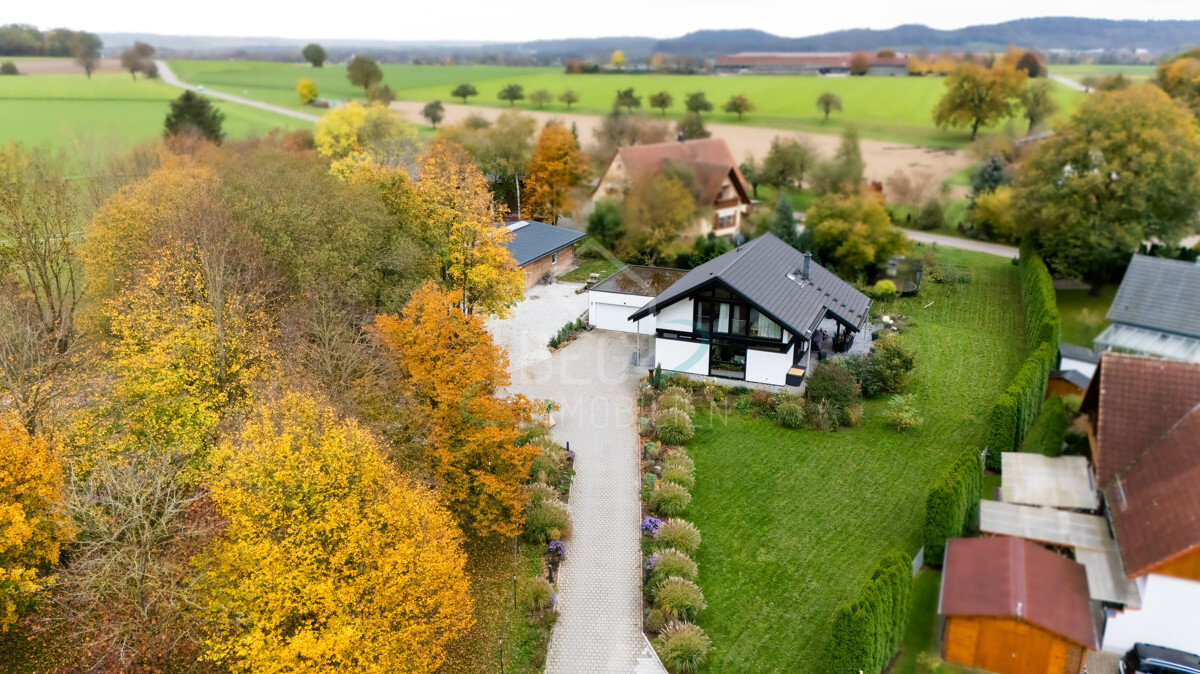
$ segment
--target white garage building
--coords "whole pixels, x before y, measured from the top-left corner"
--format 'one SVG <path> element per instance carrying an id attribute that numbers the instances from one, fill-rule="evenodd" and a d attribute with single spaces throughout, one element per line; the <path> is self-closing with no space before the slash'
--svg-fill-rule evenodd
<path id="1" fill-rule="evenodd" d="M 595 328 L 654 336 L 656 327 L 656 317 L 652 315 L 635 322 L 629 320 L 630 315 L 684 276 L 687 272 L 682 270 L 630 265 L 623 268 L 598 283 L 589 290 L 589 324 Z"/>

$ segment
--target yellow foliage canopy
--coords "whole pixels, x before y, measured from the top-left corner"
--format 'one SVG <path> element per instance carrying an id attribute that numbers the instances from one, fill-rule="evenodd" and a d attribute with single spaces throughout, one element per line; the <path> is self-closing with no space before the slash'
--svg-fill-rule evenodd
<path id="1" fill-rule="evenodd" d="M 418 135 L 415 129 L 382 104 L 362 105 L 354 100 L 328 112 L 317 122 L 314 140 L 319 155 L 331 162 L 331 172 L 343 179 L 353 173 L 357 165 L 368 161 L 381 165 L 397 165 L 407 163 L 415 156 L 418 143 Z"/>
<path id="2" fill-rule="evenodd" d="M 379 335 L 404 376 L 406 391 L 421 411 L 423 422 L 421 444 L 441 481 L 441 496 L 463 525 L 479 535 L 516 536 L 523 523 L 527 494 L 522 485 L 528 479 L 531 462 L 541 449 L 535 445 L 520 445 L 522 424 L 530 422 L 534 410 L 531 402 L 519 395 L 507 399 L 496 396 L 496 389 L 509 383 L 507 354 L 494 344 L 481 318 L 463 313 L 456 305 L 455 296 L 430 282 L 416 292 L 400 316 L 382 315 L 375 320 Z"/>
<path id="3" fill-rule="evenodd" d="M 61 547 L 70 536 L 70 528 L 53 510 L 61 499 L 63 483 L 62 469 L 43 439 L 31 436 L 15 414 L 0 415 L 0 633 L 5 632 L 16 620 L 19 614 L 30 607 L 37 594 L 48 582 L 39 572 L 40 567 L 57 564 Z"/>
<path id="4" fill-rule="evenodd" d="M 527 180 L 527 200 L 531 216 L 556 225 L 560 217 L 575 206 L 571 191 L 582 183 L 587 176 L 589 168 L 587 159 L 580 148 L 573 134 L 561 124 L 552 123 L 545 126 L 539 136 L 531 160 Z"/>
<path id="5" fill-rule="evenodd" d="M 302 78 L 297 83 L 297 94 L 302 104 L 309 104 L 318 98 L 319 94 L 319 89 L 317 83 L 310 78 Z"/>
<path id="6" fill-rule="evenodd" d="M 230 524 L 208 561 L 209 610 L 215 630 L 208 642 L 208 657 L 237 671 L 272 672 L 316 671 L 431 672 L 443 665 L 445 644 L 472 624 L 472 603 L 459 530 L 429 492 L 399 476 L 386 464 L 376 439 L 352 420 L 341 420 L 331 409 L 302 394 L 290 394 L 258 408 L 241 432 L 215 450 L 211 497 Z"/>

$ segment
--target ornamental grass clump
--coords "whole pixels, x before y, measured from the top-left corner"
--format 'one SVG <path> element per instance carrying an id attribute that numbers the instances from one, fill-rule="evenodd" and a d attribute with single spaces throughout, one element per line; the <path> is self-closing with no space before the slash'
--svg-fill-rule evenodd
<path id="1" fill-rule="evenodd" d="M 566 538 L 570 532 L 570 519 L 566 504 L 557 500 L 547 500 L 535 505 L 531 504 L 526 510 L 526 536 L 534 543 L 545 543 L 551 540 Z"/>
<path id="2" fill-rule="evenodd" d="M 690 555 L 696 554 L 701 542 L 700 531 L 690 522 L 677 518 L 670 518 L 661 524 L 655 536 L 656 549 L 674 548 Z"/>
<path id="3" fill-rule="evenodd" d="M 665 616 L 671 619 L 689 621 L 693 621 L 701 610 L 707 608 L 701 589 L 692 581 L 677 577 L 669 577 L 654 590 L 654 607 L 662 610 Z"/>
<path id="4" fill-rule="evenodd" d="M 911 395 L 904 395 L 893 398 L 890 402 L 887 417 L 888 421 L 899 431 L 906 431 L 918 427 L 923 421 L 916 409 Z"/>
<path id="5" fill-rule="evenodd" d="M 690 490 L 694 485 L 695 480 L 692 468 L 686 464 L 680 463 L 667 462 L 664 466 L 661 476 L 662 480 L 671 482 Z"/>
<path id="6" fill-rule="evenodd" d="M 659 397 L 658 405 L 660 410 L 671 409 L 678 409 L 683 411 L 690 416 L 694 413 L 694 405 L 689 392 L 681 387 L 671 386 Z"/>
<path id="7" fill-rule="evenodd" d="M 655 553 L 652 558 L 652 570 L 649 583 L 652 587 L 656 587 L 671 577 L 676 577 L 695 582 L 698 577 L 698 564 L 681 551 L 671 548 L 667 548 Z"/>
<path id="8" fill-rule="evenodd" d="M 559 496 L 557 491 L 552 487 L 544 483 L 536 482 L 526 486 L 526 489 L 529 494 L 531 505 L 536 505 L 546 501 L 557 500 Z"/>
<path id="9" fill-rule="evenodd" d="M 658 513 L 670 517 L 678 516 L 685 513 L 691 501 L 691 496 L 687 489 L 680 485 L 662 478 L 655 484 L 651 492 L 650 504 Z"/>
<path id="10" fill-rule="evenodd" d="M 522 600 L 526 608 L 532 611 L 550 608 L 554 592 L 551 584 L 544 578 L 539 576 L 525 581 L 522 594 Z"/>
<path id="11" fill-rule="evenodd" d="M 698 671 L 703 665 L 711 645 L 708 638 L 700 627 L 691 623 L 671 622 L 663 628 L 655 644 L 656 651 L 668 670 L 674 673 L 689 673 Z"/>
<path id="12" fill-rule="evenodd" d="M 680 448 L 673 448 L 665 453 L 663 457 L 664 467 L 669 466 L 678 466 L 683 467 L 690 471 L 694 472 L 695 466 L 693 461 L 687 453 Z"/>
<path id="13" fill-rule="evenodd" d="M 794 401 L 790 400 L 778 404 L 776 408 L 776 417 L 781 425 L 786 428 L 793 429 L 803 428 L 805 424 L 804 414 L 800 404 Z"/>
<path id="14" fill-rule="evenodd" d="M 691 418 L 685 411 L 675 408 L 669 408 L 658 413 L 655 422 L 657 429 L 657 438 L 665 444 L 674 445 L 681 445 L 687 442 L 694 434 L 694 429 Z"/>
<path id="15" fill-rule="evenodd" d="M 660 609 L 651 609 L 648 613 L 644 621 L 644 627 L 648 632 L 655 633 L 662 631 L 666 624 L 666 617 Z"/>

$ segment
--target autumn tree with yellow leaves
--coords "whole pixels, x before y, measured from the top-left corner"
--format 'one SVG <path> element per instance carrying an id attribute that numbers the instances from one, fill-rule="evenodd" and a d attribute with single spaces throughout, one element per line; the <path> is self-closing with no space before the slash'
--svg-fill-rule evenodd
<path id="1" fill-rule="evenodd" d="M 422 159 L 416 193 L 427 229 L 427 240 L 438 263 L 438 275 L 448 289 L 456 294 L 459 308 L 469 314 L 481 311 L 490 314 L 504 315 L 522 296 L 524 289 L 523 276 L 505 245 L 513 234 L 499 223 L 502 215 L 494 204 L 485 179 L 467 152 L 460 146 L 445 140 L 434 145 Z"/>
<path id="2" fill-rule="evenodd" d="M 205 559 L 209 614 L 213 628 L 206 657 L 235 671 L 274 672 L 310 671 L 433 672 L 443 664 L 446 644 L 472 624 L 472 603 L 459 530 L 432 493 L 395 473 L 385 462 L 377 440 L 352 420 L 343 419 L 309 396 L 293 393 L 260 405 L 241 431 L 223 443 L 213 456 L 212 497 L 228 525 L 212 554 Z"/>
<path id="3" fill-rule="evenodd" d="M 530 162 L 526 185 L 526 203 L 531 217 L 557 225 L 559 218 L 575 206 L 572 193 L 587 177 L 589 169 L 588 161 L 573 134 L 561 124 L 548 123 L 540 133 Z"/>
<path id="4" fill-rule="evenodd" d="M 7 631 L 20 615 L 31 607 L 47 584 L 44 568 L 58 564 L 61 547 L 69 537 L 70 529 L 55 511 L 62 497 L 63 479 L 62 469 L 43 439 L 30 435 L 18 417 L 13 414 L 0 415 L 0 633 Z"/>
<path id="5" fill-rule="evenodd" d="M 352 173 L 356 165 L 367 162 L 388 166 L 406 166 L 414 163 L 420 146 L 417 130 L 382 104 L 363 105 L 353 100 L 328 112 L 317 122 L 314 138 L 318 154 L 331 162 L 331 172 L 343 178 Z"/>
<path id="6" fill-rule="evenodd" d="M 376 326 L 380 339 L 403 377 L 403 389 L 419 410 L 420 426 L 414 441 L 423 447 L 433 472 L 438 476 L 443 499 L 464 528 L 480 536 L 513 536 L 521 531 L 527 497 L 523 484 L 528 479 L 531 462 L 541 448 L 522 444 L 522 425 L 531 421 L 534 405 L 522 396 L 500 397 L 496 390 L 509 384 L 507 353 L 493 343 L 482 318 L 460 311 L 456 295 L 430 282 L 417 291 L 399 316 L 385 315 L 377 317 Z"/>

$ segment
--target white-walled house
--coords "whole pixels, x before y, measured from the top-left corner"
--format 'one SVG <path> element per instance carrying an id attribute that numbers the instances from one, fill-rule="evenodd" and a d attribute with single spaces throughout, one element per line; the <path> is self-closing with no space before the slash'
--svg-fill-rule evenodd
<path id="1" fill-rule="evenodd" d="M 867 321 L 871 299 L 772 234 L 763 235 L 692 270 L 627 318 L 634 322 L 654 317 L 655 365 L 669 371 L 782 386 L 799 384 L 810 364 L 812 342 L 822 321 L 831 318 L 836 322 L 839 336 L 860 331 Z"/>
<path id="2" fill-rule="evenodd" d="M 655 332 L 656 320 L 654 316 L 648 316 L 639 321 L 629 322 L 629 316 L 688 273 L 684 270 L 645 266 L 628 265 L 589 288 L 589 324 L 597 328 L 653 336 Z"/>

